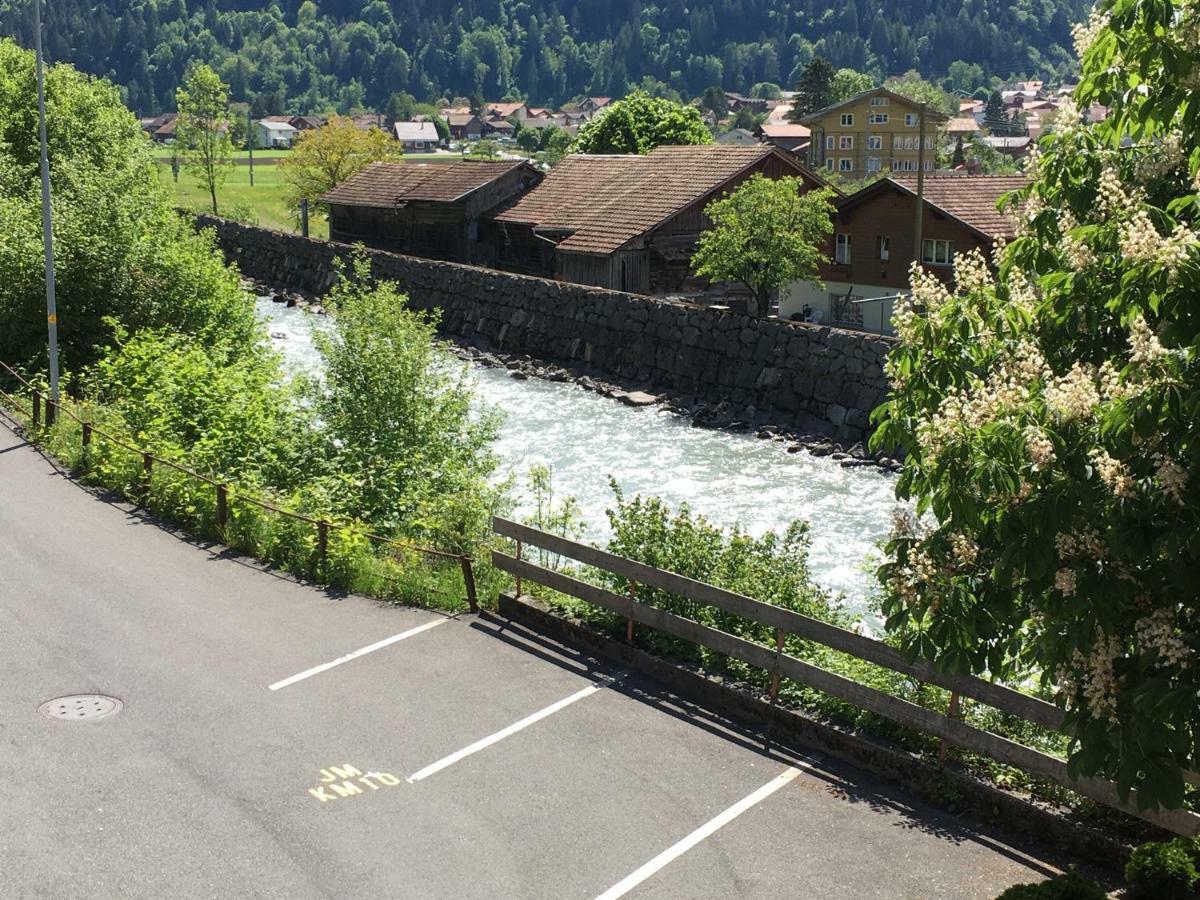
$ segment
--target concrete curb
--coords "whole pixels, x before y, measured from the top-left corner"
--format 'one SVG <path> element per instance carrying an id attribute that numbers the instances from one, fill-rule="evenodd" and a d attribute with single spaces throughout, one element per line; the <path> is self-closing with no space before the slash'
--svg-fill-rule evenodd
<path id="1" fill-rule="evenodd" d="M 499 613 L 548 637 L 617 662 L 658 681 L 676 693 L 752 728 L 763 729 L 772 742 L 823 753 L 857 766 L 907 788 L 931 804 L 959 815 L 970 816 L 1025 841 L 1032 837 L 1055 846 L 1089 864 L 1120 873 L 1131 847 L 1118 837 L 1098 831 L 1032 799 L 1000 790 L 961 770 L 942 767 L 886 741 L 823 722 L 796 710 L 771 706 L 761 698 L 665 659 L 631 646 L 555 614 L 533 598 L 506 592 L 499 597 Z"/>

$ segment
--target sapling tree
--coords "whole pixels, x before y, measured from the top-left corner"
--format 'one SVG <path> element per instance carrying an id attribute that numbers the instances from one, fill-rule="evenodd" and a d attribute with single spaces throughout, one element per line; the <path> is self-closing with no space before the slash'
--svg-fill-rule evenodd
<path id="1" fill-rule="evenodd" d="M 698 274 L 743 284 L 754 295 L 758 316 L 769 315 L 772 297 L 777 289 L 792 281 L 815 278 L 824 240 L 831 230 L 832 192 L 827 189 L 806 191 L 802 179 L 791 177 L 772 179 L 757 173 L 729 194 L 710 203 L 704 211 L 713 226 L 702 234 L 692 264 Z"/>
<path id="2" fill-rule="evenodd" d="M 1031 185 L 1011 208 L 1018 221 L 1018 238 L 996 254 L 997 275 L 976 252 L 955 259 L 955 289 L 914 267 L 911 303 L 894 317 L 900 343 L 888 361 L 893 394 L 876 415 L 875 447 L 902 447 L 909 455 L 896 491 L 937 520 L 920 526 L 903 515 L 887 547 L 885 612 L 889 629 L 909 650 L 932 656 L 945 668 L 1019 678 L 1035 672 L 1067 711 L 1071 773 L 1113 777 L 1123 791 L 1137 787 L 1139 804 L 1178 807 L 1188 799 L 1184 772 L 1200 769 L 1200 493 L 1197 489 L 1200 417 L 1200 272 L 1196 225 L 1200 184 L 1200 5 L 1162 0 L 1119 0 L 1101 5 L 1075 33 L 1084 73 L 1074 102 L 1110 106 L 1108 120 L 1085 125 L 1078 111 L 1063 111 L 1029 167 Z"/>
<path id="3" fill-rule="evenodd" d="M 189 167 L 197 176 L 210 196 L 213 214 L 218 214 L 217 189 L 224 183 L 232 166 L 230 134 L 228 88 L 211 68 L 204 64 L 198 64 L 191 69 L 175 94 L 180 118 L 175 132 Z"/>

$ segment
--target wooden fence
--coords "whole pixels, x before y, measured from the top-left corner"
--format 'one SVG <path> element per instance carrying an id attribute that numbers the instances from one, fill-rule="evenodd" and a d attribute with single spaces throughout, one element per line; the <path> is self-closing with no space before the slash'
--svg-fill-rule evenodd
<path id="1" fill-rule="evenodd" d="M 310 526 L 315 529 L 317 576 L 327 576 L 329 539 L 331 529 L 359 535 L 374 545 L 398 551 L 407 551 L 432 559 L 456 562 L 460 567 L 469 610 L 477 613 L 478 605 L 472 558 L 468 555 L 421 547 L 322 519 L 316 519 L 281 507 L 242 491 L 228 482 L 223 482 L 195 471 L 177 462 L 158 456 L 94 426 L 62 404 L 56 404 L 39 389 L 6 364 L 0 361 L 0 372 L 7 373 L 29 391 L 30 405 L 27 409 L 19 398 L 0 389 L 0 399 L 9 409 L 27 417 L 31 427 L 36 431 L 53 427 L 59 412 L 81 425 L 81 446 L 88 449 L 95 438 L 100 438 L 140 458 L 142 468 L 143 500 L 149 495 L 154 465 L 165 466 L 209 487 L 214 491 L 217 532 L 224 541 L 228 531 L 230 503 L 234 500 Z"/>
<path id="2" fill-rule="evenodd" d="M 518 595 L 524 579 L 598 606 L 627 619 L 630 640 L 635 623 L 681 638 L 761 669 L 771 675 L 770 703 L 775 704 L 781 678 L 789 679 L 963 749 L 976 752 L 1181 835 L 1200 835 L 1200 816 L 1185 810 L 1138 810 L 1136 792 L 1123 802 L 1114 783 L 1095 777 L 1072 778 L 1064 761 L 957 719 L 958 697 L 967 697 L 1051 731 L 1064 733 L 1064 712 L 1051 703 L 976 677 L 939 672 L 928 660 L 911 661 L 885 643 L 788 610 L 496 516 L 493 520 L 494 533 L 516 540 L 516 556 L 493 550 L 492 565 L 515 576 Z M 951 691 L 947 716 L 840 676 L 784 652 L 785 638 L 791 634 Z M 774 647 L 765 646 L 637 601 L 637 585 L 653 587 L 775 629 Z M 628 594 L 617 593 L 531 562 L 521 556 L 526 544 L 623 578 L 630 585 Z M 1189 783 L 1200 783 L 1195 773 L 1186 773 Z"/>

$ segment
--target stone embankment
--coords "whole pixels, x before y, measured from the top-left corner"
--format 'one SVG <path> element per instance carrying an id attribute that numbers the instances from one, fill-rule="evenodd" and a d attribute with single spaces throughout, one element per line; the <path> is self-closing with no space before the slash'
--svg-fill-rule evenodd
<path id="1" fill-rule="evenodd" d="M 869 434 L 869 413 L 886 397 L 887 381 L 882 367 L 892 342 L 886 338 L 804 324 L 761 319 L 674 301 L 371 250 L 367 251 L 375 276 L 399 283 L 415 308 L 439 311 L 443 333 L 484 364 L 504 365 L 515 373 L 573 381 L 632 403 L 662 402 L 700 426 L 757 431 L 761 436 L 786 440 L 831 455 L 845 454 L 847 464 L 871 464 L 858 445 Z M 351 247 L 200 216 L 199 225 L 213 228 L 226 255 L 248 277 L 267 285 L 301 290 L 319 297 L 336 279 L 336 261 L 350 255 Z"/>

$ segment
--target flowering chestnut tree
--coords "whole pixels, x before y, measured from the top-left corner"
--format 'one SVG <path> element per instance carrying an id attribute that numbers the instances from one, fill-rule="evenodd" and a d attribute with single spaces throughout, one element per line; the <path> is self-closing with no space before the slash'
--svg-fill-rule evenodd
<path id="1" fill-rule="evenodd" d="M 1107 0 L 1075 32 L 1084 74 L 1074 99 L 1082 107 L 1101 102 L 1112 110 L 1108 120 L 1090 125 L 1075 110 L 1065 110 L 1029 165 L 1032 186 L 1010 202 L 1018 236 L 988 264 L 977 252 L 957 257 L 953 291 L 914 265 L 911 302 L 895 316 L 900 343 L 889 359 L 892 395 L 877 413 L 876 447 L 901 447 L 909 453 L 896 493 L 914 502 L 922 523 L 899 515 L 882 569 L 887 625 L 911 652 L 931 656 L 948 669 L 1015 678 L 1036 674 L 1068 712 L 1071 772 L 1112 777 L 1123 791 L 1137 787 L 1140 805 L 1178 807 L 1188 800 L 1185 772 L 1200 769 L 1200 500 L 1196 473 L 1200 455 L 1200 245 L 1200 1 Z"/>

